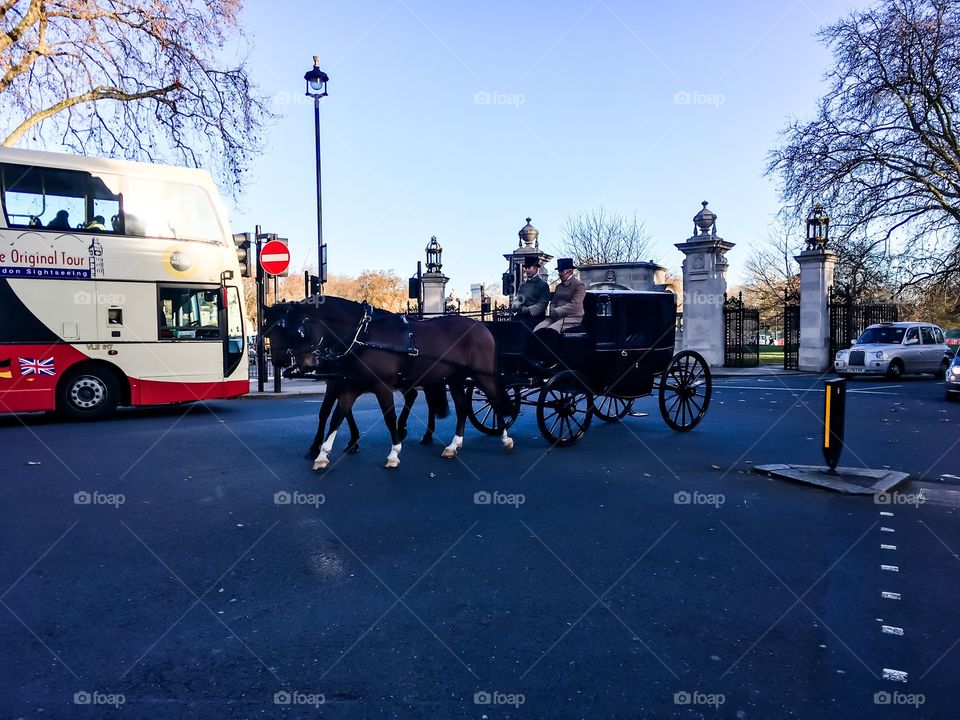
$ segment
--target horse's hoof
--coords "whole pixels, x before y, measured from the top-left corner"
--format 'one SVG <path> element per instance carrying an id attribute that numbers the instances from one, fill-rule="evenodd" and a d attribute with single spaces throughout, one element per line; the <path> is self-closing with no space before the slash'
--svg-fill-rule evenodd
<path id="1" fill-rule="evenodd" d="M 398 459 L 387 459 L 384 468 L 395 468 L 399 467 L 400 463 Z"/>
<path id="2" fill-rule="evenodd" d="M 451 459 L 457 457 L 457 451 L 454 449 L 446 448 L 442 451 L 441 456 L 442 458 Z"/>
<path id="3" fill-rule="evenodd" d="M 514 448 L 514 442 L 511 438 L 509 441 L 503 443 L 505 453 L 511 453 Z"/>
<path id="4" fill-rule="evenodd" d="M 422 445 L 429 445 L 433 443 L 433 438 L 432 434 L 428 433 L 421 438 L 420 443 Z"/>
<path id="5" fill-rule="evenodd" d="M 315 461 L 312 468 L 314 471 L 326 469 L 329 465 L 329 460 L 324 460 L 322 461 Z"/>
<path id="6" fill-rule="evenodd" d="M 360 449 L 358 443 L 353 443 L 348 445 L 346 449 L 346 453 L 353 454 L 358 453 Z"/>

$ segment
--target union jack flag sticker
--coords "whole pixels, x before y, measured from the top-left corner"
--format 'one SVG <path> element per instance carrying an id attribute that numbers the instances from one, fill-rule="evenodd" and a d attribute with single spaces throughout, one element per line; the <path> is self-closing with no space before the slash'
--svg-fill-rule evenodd
<path id="1" fill-rule="evenodd" d="M 53 358 L 44 359 L 28 358 L 19 358 L 20 372 L 22 376 L 38 375 L 55 376 L 56 374 Z"/>

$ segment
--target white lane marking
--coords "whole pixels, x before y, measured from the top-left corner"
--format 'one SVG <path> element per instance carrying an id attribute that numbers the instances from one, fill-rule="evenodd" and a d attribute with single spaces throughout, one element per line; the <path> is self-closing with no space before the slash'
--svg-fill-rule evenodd
<path id="1" fill-rule="evenodd" d="M 903 628 L 897 627 L 896 626 L 882 625 L 882 631 L 884 634 L 888 634 L 900 636 L 903 636 L 904 633 Z"/>
<path id="2" fill-rule="evenodd" d="M 895 550 L 897 549 L 896 545 L 886 544 L 881 544 L 880 547 L 883 550 Z"/>
<path id="3" fill-rule="evenodd" d="M 893 669 L 883 668 L 882 673 L 883 679 L 906 683 L 908 675 L 907 671 L 902 671 Z"/>
<path id="4" fill-rule="evenodd" d="M 881 596 L 883 599 L 900 600 L 902 595 L 899 593 L 887 591 L 881 591 Z"/>
<path id="5" fill-rule="evenodd" d="M 881 570 L 885 571 L 894 572 L 899 572 L 899 566 L 881 564 Z"/>
<path id="6" fill-rule="evenodd" d="M 894 513 L 887 511 L 880 511 L 880 515 L 882 516 L 889 517 L 893 517 Z"/>
<path id="7" fill-rule="evenodd" d="M 951 474 L 943 474 L 939 477 L 943 478 L 948 479 L 960 480 L 960 476 L 953 475 Z"/>
<path id="8" fill-rule="evenodd" d="M 825 389 L 819 388 L 764 387 L 727 385 L 719 383 L 714 383 L 715 390 L 726 389 L 747 390 L 768 393 L 774 391 L 797 393 L 823 393 Z M 895 396 L 900 393 L 884 392 L 886 386 L 882 389 L 878 388 L 856 389 L 848 389 L 847 393 L 860 394 L 888 395 Z M 899 386 L 890 386 L 893 387 L 901 387 Z"/>
<path id="9" fill-rule="evenodd" d="M 896 529 L 881 526 L 880 530 L 883 532 L 894 533 Z"/>

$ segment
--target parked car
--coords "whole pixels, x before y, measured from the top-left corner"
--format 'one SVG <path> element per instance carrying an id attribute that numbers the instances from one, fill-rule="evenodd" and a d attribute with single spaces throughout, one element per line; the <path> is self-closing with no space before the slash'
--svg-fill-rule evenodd
<path id="1" fill-rule="evenodd" d="M 955 349 L 960 346 L 960 329 L 946 329 L 944 333 L 947 345 Z"/>
<path id="2" fill-rule="evenodd" d="M 877 323 L 868 327 L 850 349 L 838 351 L 835 358 L 835 370 L 842 378 L 858 374 L 880 374 L 895 379 L 907 373 L 928 373 L 938 377 L 945 373 L 950 362 L 943 332 L 939 327 L 930 323 L 916 322 Z"/>
<path id="3" fill-rule="evenodd" d="M 951 363 L 947 369 L 945 377 L 946 391 L 946 398 L 949 400 L 960 397 L 960 350 L 954 356 Z"/>

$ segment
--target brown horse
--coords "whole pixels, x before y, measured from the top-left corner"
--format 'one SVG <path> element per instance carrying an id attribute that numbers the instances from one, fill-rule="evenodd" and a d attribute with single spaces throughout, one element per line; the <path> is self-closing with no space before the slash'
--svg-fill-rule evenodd
<path id="1" fill-rule="evenodd" d="M 358 396 L 364 392 L 374 392 L 392 439 L 385 467 L 398 467 L 402 439 L 398 427 L 392 393 L 423 387 L 431 410 L 445 403 L 444 385 L 450 388 L 457 417 L 456 431 L 452 442 L 443 450 L 442 457 L 454 458 L 462 445 L 467 413 L 466 384 L 471 381 L 493 400 L 499 426 L 503 428 L 502 416 L 511 407 L 498 377 L 494 338 L 488 330 L 476 321 L 458 316 L 444 316 L 422 321 L 374 309 L 367 304 L 333 297 L 322 297 L 294 303 L 282 303 L 267 309 L 267 323 L 273 355 L 290 355 L 301 370 L 307 371 L 334 363 L 342 369 L 343 384 L 338 387 L 338 404 L 334 411 L 329 434 L 320 447 L 313 469 L 327 468 L 337 429 Z M 504 428 L 500 439 L 508 452 L 513 449 L 513 442 Z"/>

